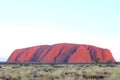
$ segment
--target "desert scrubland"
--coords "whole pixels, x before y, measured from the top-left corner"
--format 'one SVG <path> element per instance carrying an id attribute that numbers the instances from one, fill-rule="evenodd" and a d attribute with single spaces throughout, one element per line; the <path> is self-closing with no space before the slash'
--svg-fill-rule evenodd
<path id="1" fill-rule="evenodd" d="M 113 63 L 107 64 L 97 64 L 99 63 L 91 64 L 57 64 L 51 63 L 53 64 L 0 64 L 0 80 L 119 80 L 120 78 L 119 73 L 120 75 L 120 64 L 111 64 Z"/>

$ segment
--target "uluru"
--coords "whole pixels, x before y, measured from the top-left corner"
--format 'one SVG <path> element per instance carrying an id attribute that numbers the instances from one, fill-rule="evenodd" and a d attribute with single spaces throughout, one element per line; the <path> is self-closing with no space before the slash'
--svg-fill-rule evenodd
<path id="1" fill-rule="evenodd" d="M 8 59 L 7 62 L 32 62 L 49 63 L 82 63 L 91 62 L 95 62 L 95 60 L 96 58 L 100 60 L 100 62 L 107 62 L 109 61 L 116 62 L 113 56 L 112 55 L 111 51 L 108 49 L 98 47 L 91 45 L 80 44 L 64 43 L 58 43 L 60 44 L 48 45 L 42 45 L 30 47 L 27 48 L 17 49 L 14 51 L 13 52 Z"/>

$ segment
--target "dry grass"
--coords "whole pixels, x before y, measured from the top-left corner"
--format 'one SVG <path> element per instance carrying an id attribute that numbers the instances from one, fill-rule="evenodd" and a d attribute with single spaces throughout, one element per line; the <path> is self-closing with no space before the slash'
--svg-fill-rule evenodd
<path id="1" fill-rule="evenodd" d="M 120 72 L 120 65 L 118 64 L 114 64 L 113 66 L 107 64 L 60 64 L 52 65 L 48 64 L 32 65 L 17 65 L 19 64 L 15 65 L 10 64 L 8 65 L 0 65 L 0 80 L 87 80 L 85 79 L 90 80 L 97 80 L 96 78 L 100 77 L 104 77 L 100 79 L 103 80 L 119 80 L 120 78 L 119 74 Z"/>

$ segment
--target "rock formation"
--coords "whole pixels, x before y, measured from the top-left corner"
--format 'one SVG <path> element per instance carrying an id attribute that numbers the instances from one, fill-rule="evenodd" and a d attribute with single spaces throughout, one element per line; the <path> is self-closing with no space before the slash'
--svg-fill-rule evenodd
<path id="1" fill-rule="evenodd" d="M 110 61 L 115 62 L 115 59 L 113 57 L 111 52 L 110 51 L 110 50 L 97 47 L 89 45 L 79 44 L 72 44 L 66 43 L 62 43 L 60 44 L 48 45 L 44 45 L 29 47 L 30 48 L 17 49 L 12 53 L 8 59 L 7 63 L 8 62 L 32 62 L 49 63 L 81 63 L 85 62 L 83 63 L 90 62 L 95 62 L 96 57 L 97 58 L 101 61 L 99 62 L 105 62 Z"/>

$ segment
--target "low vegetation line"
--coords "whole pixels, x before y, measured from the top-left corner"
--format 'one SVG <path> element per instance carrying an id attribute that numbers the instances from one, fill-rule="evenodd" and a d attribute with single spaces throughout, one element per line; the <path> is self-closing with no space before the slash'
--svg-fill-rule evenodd
<path id="1" fill-rule="evenodd" d="M 0 64 L 120 64 L 120 62 L 111 62 L 113 63 L 101 62 L 97 63 L 93 62 L 79 63 L 53 63 L 55 62 L 51 63 L 46 63 L 34 62 L 0 62 Z"/>

